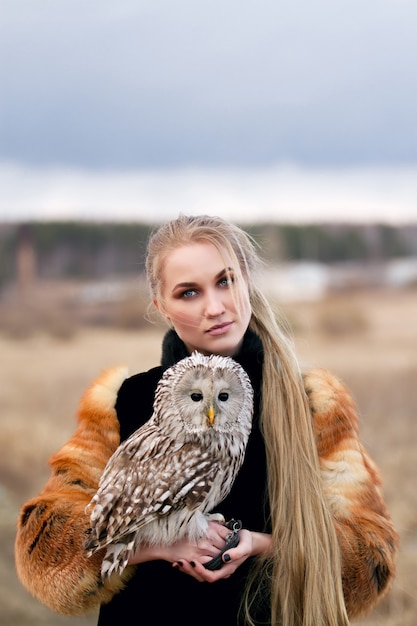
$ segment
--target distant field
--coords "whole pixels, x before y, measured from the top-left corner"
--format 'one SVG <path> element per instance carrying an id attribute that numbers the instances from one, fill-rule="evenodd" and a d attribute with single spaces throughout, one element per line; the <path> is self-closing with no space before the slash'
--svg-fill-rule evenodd
<path id="1" fill-rule="evenodd" d="M 318 365 L 330 368 L 348 384 L 359 406 L 363 441 L 380 467 L 384 482 L 386 499 L 401 537 L 401 551 L 396 582 L 392 591 L 371 616 L 357 623 L 363 626 L 415 626 L 417 611 L 417 488 L 417 291 L 355 293 L 329 298 L 324 301 L 282 305 L 294 329 L 299 357 L 307 366 Z M 0 335 L 1 373 L 0 399 L 1 415 L 0 463 L 0 621 L 3 626 L 57 626 L 64 624 L 75 626 L 93 626 L 96 618 L 65 618 L 55 615 L 32 599 L 20 585 L 14 573 L 13 554 L 14 526 L 20 504 L 39 490 L 48 476 L 47 459 L 73 432 L 78 401 L 83 390 L 102 369 L 118 364 L 127 364 L 131 373 L 151 367 L 159 362 L 161 331 L 151 327 L 147 330 L 79 329 L 67 339 L 58 339 L 44 332 L 17 341 Z"/>

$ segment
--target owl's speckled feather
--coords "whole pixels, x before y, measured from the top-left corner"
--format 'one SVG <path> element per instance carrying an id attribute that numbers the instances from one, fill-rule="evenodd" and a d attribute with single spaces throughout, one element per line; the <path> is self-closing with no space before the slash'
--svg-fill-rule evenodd
<path id="1" fill-rule="evenodd" d="M 92 508 L 90 535 L 85 544 L 88 556 L 103 548 L 107 548 L 102 567 L 102 577 L 110 576 L 114 570 L 121 573 L 140 544 L 167 545 L 187 536 L 193 539 L 201 539 L 207 528 L 207 514 L 227 496 L 242 464 L 251 427 L 253 407 L 253 392 L 248 376 L 238 363 L 229 358 L 215 355 L 206 357 L 195 351 L 191 356 L 180 361 L 165 372 L 156 389 L 153 416 L 121 444 L 109 460 L 101 478 L 98 489 L 88 506 Z"/>

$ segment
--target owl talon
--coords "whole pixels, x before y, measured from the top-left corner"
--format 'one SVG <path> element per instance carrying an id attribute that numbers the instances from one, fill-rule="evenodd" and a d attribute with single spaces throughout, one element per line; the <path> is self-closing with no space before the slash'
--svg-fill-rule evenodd
<path id="1" fill-rule="evenodd" d="M 206 517 L 208 521 L 212 521 L 220 523 L 224 525 L 225 525 L 226 521 L 224 516 L 220 513 L 209 513 L 211 514 L 206 514 Z"/>

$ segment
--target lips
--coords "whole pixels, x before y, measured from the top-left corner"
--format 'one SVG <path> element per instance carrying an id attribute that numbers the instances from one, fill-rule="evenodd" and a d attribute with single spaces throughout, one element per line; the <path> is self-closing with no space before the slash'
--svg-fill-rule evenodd
<path id="1" fill-rule="evenodd" d="M 233 323 L 234 322 L 226 322 L 224 323 L 215 325 L 209 328 L 206 332 L 207 334 L 214 335 L 220 335 L 226 333 L 231 327 Z"/>

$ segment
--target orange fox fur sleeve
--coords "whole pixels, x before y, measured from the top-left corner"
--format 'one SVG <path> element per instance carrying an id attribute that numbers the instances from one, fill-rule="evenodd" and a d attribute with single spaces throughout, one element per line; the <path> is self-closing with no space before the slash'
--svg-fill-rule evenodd
<path id="1" fill-rule="evenodd" d="M 398 538 L 382 496 L 381 480 L 377 468 L 360 441 L 356 408 L 350 394 L 341 382 L 325 369 L 315 369 L 305 375 L 304 382 L 312 413 L 325 495 L 332 513 L 341 550 L 343 587 L 347 611 L 350 618 L 357 618 L 369 612 L 390 587 L 395 573 L 395 560 L 398 548 Z"/>
<path id="2" fill-rule="evenodd" d="M 107 602 L 124 586 L 135 568 L 127 568 L 122 577 L 114 576 L 104 584 L 100 580 L 101 552 L 87 559 L 82 548 L 89 524 L 85 509 L 97 487 L 100 476 L 108 459 L 119 443 L 119 425 L 114 407 L 118 389 L 126 374 L 126 370 L 119 368 L 104 373 L 94 382 L 81 399 L 78 415 L 78 427 L 74 435 L 50 460 L 51 476 L 42 492 L 23 506 L 18 520 L 15 547 L 16 568 L 20 581 L 39 600 L 56 612 L 69 615 L 84 614 Z M 359 441 L 357 414 L 352 400 L 346 389 L 327 370 L 315 369 L 306 374 L 304 381 L 312 413 L 326 496 L 333 515 L 342 553 L 342 574 L 347 607 L 350 617 L 355 617 L 369 611 L 387 590 L 394 575 L 394 559 L 398 540 L 381 494 L 381 485 L 377 470 Z"/>
<path id="3" fill-rule="evenodd" d="M 108 602 L 115 593 L 122 588 L 125 581 L 119 577 L 113 577 L 103 585 L 100 576 L 102 552 L 88 558 L 84 555 L 83 544 L 89 524 L 89 516 L 85 512 L 86 506 L 97 489 L 99 478 L 109 457 L 119 444 L 119 424 L 114 407 L 117 391 L 127 373 L 126 368 L 118 368 L 103 373 L 86 392 L 81 400 L 78 417 L 78 427 L 71 439 L 55 454 L 49 460 L 51 475 L 42 492 L 23 506 L 18 520 L 15 547 L 15 560 L 18 577 L 24 586 L 38 599 L 54 611 L 69 615 L 84 614 L 96 609 L 99 604 Z M 128 578 L 132 568 L 127 568 L 124 579 Z"/>

